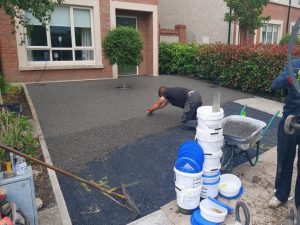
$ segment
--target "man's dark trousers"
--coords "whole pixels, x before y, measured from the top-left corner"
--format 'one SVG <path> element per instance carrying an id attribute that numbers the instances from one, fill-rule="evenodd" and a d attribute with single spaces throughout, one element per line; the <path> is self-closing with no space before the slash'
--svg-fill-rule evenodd
<path id="1" fill-rule="evenodd" d="M 186 102 L 184 106 L 183 113 L 181 120 L 182 124 L 185 129 L 195 129 L 197 125 L 197 111 L 198 107 L 202 106 L 202 98 L 200 93 L 196 91 L 192 91 L 188 93 L 188 97 Z"/>
<path id="2" fill-rule="evenodd" d="M 291 189 L 291 184 L 293 171 L 294 161 L 295 157 L 298 152 L 297 173 L 297 178 L 295 190 L 295 204 L 298 209 L 300 205 L 300 151 L 299 147 L 300 145 L 300 130 L 296 130 L 293 135 L 289 135 L 285 134 L 284 129 L 285 117 L 280 122 L 278 127 L 277 160 L 277 170 L 275 184 L 276 192 L 275 194 L 278 200 L 285 203 L 288 199 Z M 298 151 L 297 150 L 298 147 Z"/>

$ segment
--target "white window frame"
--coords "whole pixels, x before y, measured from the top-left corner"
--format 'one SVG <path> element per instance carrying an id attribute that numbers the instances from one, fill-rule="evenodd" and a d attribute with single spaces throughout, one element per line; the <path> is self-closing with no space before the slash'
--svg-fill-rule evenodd
<path id="1" fill-rule="evenodd" d="M 292 32 L 292 28 L 295 26 L 296 22 L 291 22 L 290 25 L 290 35 Z M 300 33 L 300 28 L 299 30 L 299 35 Z"/>
<path id="2" fill-rule="evenodd" d="M 70 15 L 71 28 L 72 48 L 51 48 L 51 40 L 50 33 L 51 32 L 47 31 L 47 40 L 48 46 L 34 46 L 20 45 L 21 39 L 20 32 L 17 32 L 18 60 L 19 59 L 19 71 L 34 70 L 40 70 L 47 69 L 45 70 L 58 69 L 69 69 L 92 68 L 103 68 L 101 46 L 100 17 L 99 0 L 90 0 L 83 3 L 81 0 L 65 0 L 63 5 L 70 7 L 70 13 L 72 9 L 72 13 Z M 90 9 L 91 14 L 91 30 L 92 46 L 76 46 L 75 43 L 74 27 L 73 12 L 74 8 L 77 9 Z M 29 61 L 27 57 L 27 50 L 47 50 L 72 50 L 73 57 L 73 61 L 52 61 L 52 56 L 51 51 L 49 55 L 51 61 Z M 75 50 L 93 50 L 94 60 L 81 60 L 75 61 Z M 24 33 L 25 29 L 23 27 L 21 33 Z"/>
<path id="3" fill-rule="evenodd" d="M 278 43 L 279 43 L 282 37 L 282 35 L 283 21 L 281 20 L 271 20 L 263 24 L 272 25 L 279 25 L 278 32 Z M 260 43 L 263 43 L 262 36 L 262 26 L 260 29 Z M 273 41 L 273 35 L 272 36 L 272 43 Z M 273 32 L 271 33 L 273 34 Z"/>

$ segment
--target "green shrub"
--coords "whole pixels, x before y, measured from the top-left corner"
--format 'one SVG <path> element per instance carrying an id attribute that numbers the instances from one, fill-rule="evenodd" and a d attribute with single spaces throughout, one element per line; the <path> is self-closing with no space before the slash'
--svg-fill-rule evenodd
<path id="1" fill-rule="evenodd" d="M 6 82 L 5 82 L 3 74 L 0 72 L 0 90 L 1 92 L 5 92 L 6 86 Z"/>
<path id="2" fill-rule="evenodd" d="M 289 42 L 290 36 L 292 35 L 288 34 L 285 34 L 280 41 L 281 46 L 282 45 L 290 43 Z M 295 41 L 296 44 L 300 44 L 300 39 L 298 36 Z"/>
<path id="3" fill-rule="evenodd" d="M 160 46 L 160 73 L 183 74 L 189 72 L 195 73 L 197 77 L 207 80 L 211 80 L 222 86 L 241 90 L 242 91 L 252 93 L 271 93 L 271 83 L 281 71 L 287 62 L 287 45 L 258 45 L 254 47 L 244 47 L 240 46 L 219 44 L 203 45 L 201 47 L 193 46 L 193 51 L 188 50 L 188 53 L 184 53 L 188 47 L 190 45 L 170 44 L 162 43 Z M 188 65 L 188 68 L 192 68 L 192 71 L 180 71 L 179 68 L 185 68 L 182 64 Z M 300 56 L 300 49 L 296 49 L 293 54 L 295 56 Z M 275 93 L 278 98 L 284 94 L 283 90 Z"/>
<path id="4" fill-rule="evenodd" d="M 109 60 L 110 64 L 129 65 L 136 65 L 136 66 L 140 64 L 142 60 L 142 53 L 141 51 L 143 46 L 142 41 L 140 35 L 138 31 L 132 28 L 126 27 L 119 27 L 107 33 L 103 43 L 103 48 L 105 57 Z"/>
<path id="5" fill-rule="evenodd" d="M 199 47 L 195 44 L 191 44 L 169 43 L 161 43 L 160 46 L 159 54 L 160 64 L 159 69 L 161 74 L 196 74 L 197 72 L 197 66 L 196 68 L 197 62 L 197 55 L 198 49 Z"/>
<path id="6" fill-rule="evenodd" d="M 28 119 L 24 116 L 17 115 L 16 113 L 2 110 L 0 112 L 0 142 L 8 146 L 19 150 L 23 150 L 26 155 L 35 156 L 37 148 L 39 147 L 39 143 L 37 139 L 33 135 L 33 128 Z M 5 156 L 3 151 L 1 149 L 0 154 L 0 159 L 3 161 Z"/>

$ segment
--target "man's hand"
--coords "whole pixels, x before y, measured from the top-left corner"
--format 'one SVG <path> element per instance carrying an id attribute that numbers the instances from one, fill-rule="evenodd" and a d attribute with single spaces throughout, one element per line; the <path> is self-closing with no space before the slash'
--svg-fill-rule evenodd
<path id="1" fill-rule="evenodd" d="M 155 110 L 147 109 L 147 116 L 152 116 L 153 115 L 153 111 Z"/>
<path id="2" fill-rule="evenodd" d="M 150 108 L 148 109 L 147 110 L 148 113 L 153 113 L 154 110 L 151 110 Z"/>

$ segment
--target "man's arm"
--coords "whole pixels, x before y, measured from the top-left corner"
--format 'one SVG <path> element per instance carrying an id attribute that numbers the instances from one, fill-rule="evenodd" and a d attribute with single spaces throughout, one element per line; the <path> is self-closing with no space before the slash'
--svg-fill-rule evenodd
<path id="1" fill-rule="evenodd" d="M 152 112 L 156 110 L 164 108 L 168 103 L 168 100 L 164 97 L 160 97 L 147 111 L 151 113 Z"/>
<path id="2" fill-rule="evenodd" d="M 294 84 L 292 78 L 290 74 L 289 67 L 289 65 L 287 64 L 284 69 L 279 75 L 273 82 L 272 85 L 272 89 L 281 89 L 289 87 L 294 86 Z M 300 63 L 300 59 L 297 59 L 292 62 L 293 64 L 294 70 L 294 74 L 291 75 L 294 76 L 298 74 L 299 73 Z"/>
<path id="3" fill-rule="evenodd" d="M 280 89 L 287 88 L 289 84 L 289 77 L 288 79 L 289 75 L 289 68 L 287 64 L 284 69 L 273 82 L 272 85 L 272 89 Z"/>

